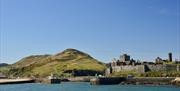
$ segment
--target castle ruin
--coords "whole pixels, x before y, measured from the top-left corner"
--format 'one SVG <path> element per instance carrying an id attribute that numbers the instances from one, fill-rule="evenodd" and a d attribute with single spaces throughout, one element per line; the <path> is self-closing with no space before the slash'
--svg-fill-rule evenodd
<path id="1" fill-rule="evenodd" d="M 130 55 L 125 54 L 121 55 L 119 59 L 117 61 L 115 58 L 112 60 L 113 61 L 109 63 L 109 67 L 106 71 L 106 74 L 110 74 L 115 72 L 128 71 L 133 71 L 139 73 L 143 73 L 151 71 L 167 71 L 165 72 L 174 71 L 180 71 L 180 66 L 176 65 L 180 63 L 178 62 L 175 63 L 177 64 L 163 64 L 163 62 L 172 62 L 172 53 L 169 53 L 168 55 L 168 59 L 166 60 L 161 59 L 163 58 L 157 57 L 155 60 L 155 62 L 145 62 L 137 61 L 133 59 L 130 58 Z"/>

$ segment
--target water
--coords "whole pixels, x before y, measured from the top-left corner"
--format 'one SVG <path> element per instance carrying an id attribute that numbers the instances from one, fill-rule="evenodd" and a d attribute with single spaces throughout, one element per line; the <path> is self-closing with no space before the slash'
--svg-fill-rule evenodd
<path id="1" fill-rule="evenodd" d="M 170 86 L 150 86 L 134 85 L 90 85 L 89 83 L 81 82 L 75 82 L 77 83 L 69 82 L 64 82 L 60 84 L 40 84 L 36 83 L 26 84 L 18 84 L 4 85 L 0 85 L 0 91 L 180 91 L 180 87 Z"/>

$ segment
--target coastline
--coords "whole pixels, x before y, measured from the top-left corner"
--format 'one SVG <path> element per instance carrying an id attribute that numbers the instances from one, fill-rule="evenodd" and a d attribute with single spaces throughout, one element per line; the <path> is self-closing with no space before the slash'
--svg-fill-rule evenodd
<path id="1" fill-rule="evenodd" d="M 62 81 L 55 84 L 61 84 L 61 82 L 83 82 L 88 82 L 92 85 L 113 85 L 117 84 L 124 85 L 149 85 L 154 86 L 169 85 L 178 86 L 179 88 L 180 84 L 178 76 L 177 78 L 173 77 L 136 77 L 128 79 L 129 78 L 121 77 L 70 77 L 72 78 L 67 78 L 61 79 L 61 80 Z M 31 83 L 35 83 L 50 84 L 54 84 L 48 81 L 51 80 L 46 78 L 38 79 L 40 78 L 35 79 L 27 78 L 22 78 L 20 79 L 0 79 L 0 85 L 5 84 L 16 84 Z M 53 79 L 55 80 L 59 80 L 60 79 Z"/>
<path id="2" fill-rule="evenodd" d="M 111 85 L 115 84 L 128 85 L 151 85 L 155 86 L 166 85 L 171 85 L 180 86 L 180 84 L 179 80 L 177 81 L 174 80 L 177 78 L 173 77 L 136 77 L 128 79 L 129 78 L 121 77 L 103 77 L 92 79 L 91 79 L 90 83 L 93 85 Z"/>

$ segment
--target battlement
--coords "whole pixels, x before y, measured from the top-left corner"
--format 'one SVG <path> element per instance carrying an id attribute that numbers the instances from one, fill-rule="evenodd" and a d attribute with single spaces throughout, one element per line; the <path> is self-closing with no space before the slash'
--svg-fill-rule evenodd
<path id="1" fill-rule="evenodd" d="M 176 64 L 178 64 L 179 63 L 171 64 L 163 64 L 163 62 L 172 62 L 172 53 L 169 53 L 169 61 L 167 60 L 163 60 L 159 57 L 157 57 L 155 62 L 144 62 L 138 61 L 131 59 L 130 60 L 130 55 L 125 54 L 121 55 L 119 60 L 117 60 L 114 58 L 112 62 L 109 64 L 109 68 L 106 70 L 106 74 L 110 74 L 116 72 L 127 71 L 131 71 L 139 73 L 143 73 L 151 71 L 163 71 L 167 72 L 172 71 L 180 71 L 180 66 Z"/>

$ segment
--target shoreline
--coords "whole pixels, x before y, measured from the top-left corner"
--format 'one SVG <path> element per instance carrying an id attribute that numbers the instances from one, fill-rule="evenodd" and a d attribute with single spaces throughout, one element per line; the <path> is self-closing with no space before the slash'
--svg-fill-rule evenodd
<path id="1" fill-rule="evenodd" d="M 176 86 L 180 86 L 180 84 L 179 80 L 177 81 L 175 80 L 180 78 L 170 77 L 166 78 L 168 77 L 136 77 L 128 79 L 129 78 L 121 77 L 70 77 L 72 78 L 67 78 L 61 79 L 61 82 L 88 82 L 92 85 L 113 85 L 117 84 L 122 85 L 143 85 L 154 86 L 169 85 Z M 21 78 L 19 79 L 0 79 L 0 85 L 3 84 L 16 84 L 33 83 L 38 83 L 47 84 L 47 80 L 49 79 L 45 78 L 39 79 L 35 78 L 37 79 L 25 78 Z M 54 84 L 52 83 L 48 83 L 49 84 Z M 62 84 L 60 83 L 55 83 L 58 84 Z M 58 80 L 60 79 L 56 79 L 54 80 Z"/>
<path id="2" fill-rule="evenodd" d="M 153 85 L 157 86 L 162 85 L 171 85 L 180 86 L 180 82 L 179 81 L 175 81 L 176 78 L 174 77 L 167 77 L 169 78 L 165 77 L 136 77 L 132 78 L 118 77 L 98 77 L 100 78 L 91 79 L 90 83 L 93 85 L 113 85 L 117 84 L 126 85 Z"/>

